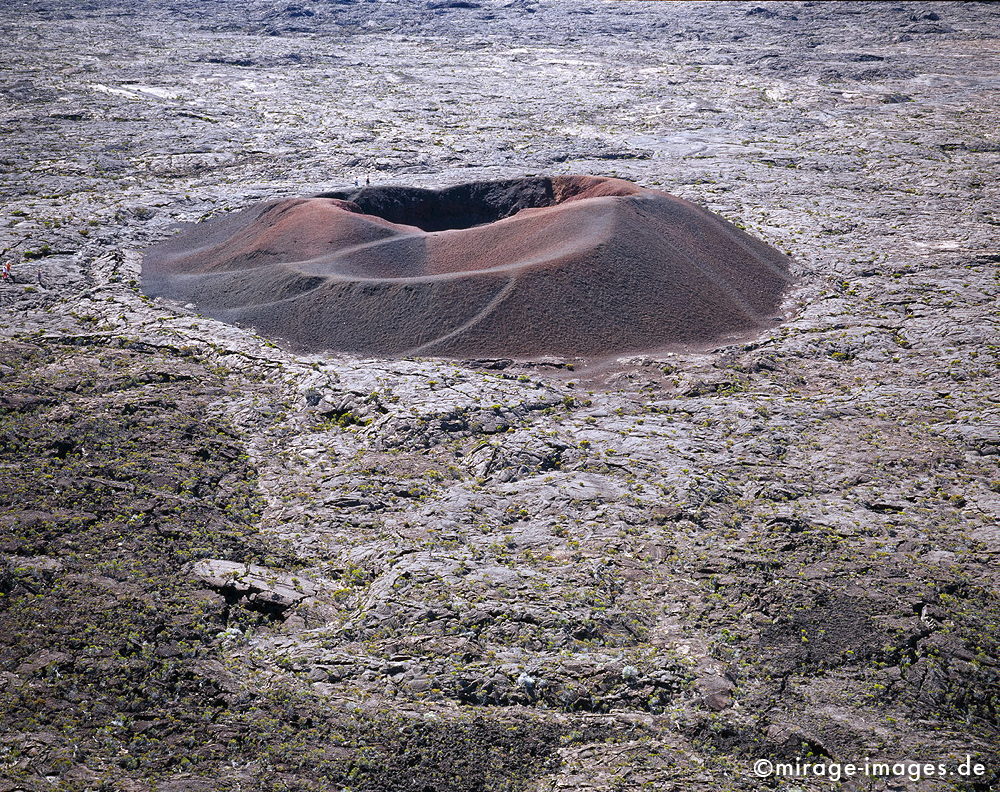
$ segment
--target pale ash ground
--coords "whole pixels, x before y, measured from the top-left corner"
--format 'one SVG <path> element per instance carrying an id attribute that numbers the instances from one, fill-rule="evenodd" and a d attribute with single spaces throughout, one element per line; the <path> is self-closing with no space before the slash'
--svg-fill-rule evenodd
<path id="1" fill-rule="evenodd" d="M 279 628 L 225 636 L 222 652 L 257 680 L 290 679 L 309 694 L 363 707 L 387 706 L 441 719 L 502 708 L 550 719 L 566 728 L 559 769 L 536 780 L 537 789 L 756 789 L 749 758 L 810 748 L 844 762 L 868 756 L 939 761 L 977 751 L 997 762 L 997 637 L 1000 488 L 997 386 L 997 9 L 986 4 L 764 4 L 779 15 L 747 14 L 754 4 L 543 2 L 441 11 L 382 4 L 303 4 L 311 18 L 261 4 L 216 20 L 209 8 L 75 11 L 67 4 L 4 11 L 4 244 L 29 253 L 2 289 L 4 334 L 78 338 L 83 346 L 114 336 L 194 350 L 199 358 L 229 371 L 230 390 L 213 407 L 240 429 L 266 497 L 263 529 L 290 539 L 308 567 L 294 573 L 251 569 L 245 590 L 270 591 L 284 617 Z M 640 360 L 599 389 L 544 368 L 485 369 L 432 360 L 394 361 L 295 356 L 243 331 L 138 296 L 139 252 L 171 225 L 274 196 L 305 194 L 361 178 L 432 187 L 475 179 L 568 172 L 619 176 L 702 203 L 794 255 L 801 284 L 787 305 L 795 317 L 768 337 L 704 354 Z M 192 570 L 211 584 L 227 567 L 205 560 Z M 931 779 L 906 788 L 949 788 Z"/>

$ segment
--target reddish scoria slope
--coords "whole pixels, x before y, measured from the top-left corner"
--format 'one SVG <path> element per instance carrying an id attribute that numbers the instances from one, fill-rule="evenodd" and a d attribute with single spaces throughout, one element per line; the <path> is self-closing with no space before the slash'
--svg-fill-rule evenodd
<path id="1" fill-rule="evenodd" d="M 472 183 L 441 191 L 388 187 L 269 202 L 190 229 L 148 252 L 142 271 L 146 293 L 194 302 L 203 313 L 314 349 L 377 355 L 421 354 L 457 357 L 554 355 L 592 357 L 644 351 L 679 344 L 705 344 L 752 333 L 774 323 L 789 277 L 786 257 L 717 216 L 689 202 L 621 180 L 579 176 Z"/>

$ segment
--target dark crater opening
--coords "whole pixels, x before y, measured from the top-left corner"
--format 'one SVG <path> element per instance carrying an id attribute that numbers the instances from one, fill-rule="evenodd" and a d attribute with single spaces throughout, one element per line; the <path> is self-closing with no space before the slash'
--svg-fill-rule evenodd
<path id="1" fill-rule="evenodd" d="M 366 187 L 360 189 L 335 191 L 320 193 L 317 197 L 345 200 L 354 204 L 365 214 L 377 216 L 394 223 L 414 226 L 429 232 L 469 228 L 494 222 L 512 216 L 522 209 L 551 207 L 557 203 L 551 179 L 538 177 L 462 184 L 448 189 L 438 190 L 392 186 Z"/>

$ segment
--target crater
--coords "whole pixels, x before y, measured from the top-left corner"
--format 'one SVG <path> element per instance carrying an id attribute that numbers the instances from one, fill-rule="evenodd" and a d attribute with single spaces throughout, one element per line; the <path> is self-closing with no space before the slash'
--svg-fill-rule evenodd
<path id="1" fill-rule="evenodd" d="M 147 252 L 142 268 L 145 293 L 194 303 L 203 314 L 247 327 L 302 349 L 379 356 L 498 357 L 528 359 L 551 356 L 596 359 L 672 348 L 710 345 L 755 334 L 777 322 L 783 294 L 790 282 L 788 258 L 713 213 L 680 198 L 618 179 L 582 175 L 472 182 L 440 190 L 385 186 L 327 192 L 313 197 L 270 201 L 209 222 L 192 225 Z"/>
<path id="2" fill-rule="evenodd" d="M 316 197 L 337 199 L 349 202 L 361 213 L 376 216 L 395 224 L 414 226 L 426 232 L 465 229 L 502 220 L 526 209 L 546 208 L 571 198 L 563 190 L 558 197 L 553 180 L 542 178 L 526 178 L 506 181 L 468 183 L 441 190 L 386 186 L 323 193 Z"/>

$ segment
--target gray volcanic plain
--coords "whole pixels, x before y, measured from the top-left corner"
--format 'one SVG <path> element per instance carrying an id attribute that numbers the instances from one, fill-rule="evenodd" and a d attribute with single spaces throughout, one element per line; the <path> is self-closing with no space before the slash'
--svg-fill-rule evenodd
<path id="1" fill-rule="evenodd" d="M 845 789 L 987 792 L 1000 784 L 1000 336 L 998 332 L 1000 5 L 968 2 L 605 2 L 601 0 L 7 0 L 0 9 L 0 264 L 11 269 L 0 292 L 0 791 L 243 792 L 740 792 Z M 308 221 L 353 201 L 389 214 L 388 196 L 486 183 L 520 184 L 530 195 L 577 174 L 627 182 L 705 208 L 733 241 L 752 237 L 788 274 L 737 294 L 770 294 L 740 329 L 727 324 L 732 302 L 684 306 L 719 330 L 690 344 L 651 350 L 632 340 L 571 331 L 611 354 L 602 367 L 579 365 L 580 346 L 535 345 L 480 307 L 495 346 L 453 332 L 475 316 L 420 310 L 358 298 L 338 305 L 386 329 L 378 350 L 347 338 L 288 346 L 238 289 L 277 290 L 278 265 L 261 284 L 232 277 L 227 249 L 175 299 L 143 293 L 144 251 L 180 244 L 176 226 L 229 233 L 268 210 Z M 409 242 L 460 239 L 467 263 L 496 248 L 481 236 L 517 224 L 525 246 L 552 241 L 537 217 L 570 224 L 587 201 L 535 206 L 518 213 L 375 217 L 414 228 Z M 761 778 L 754 762 L 940 763 L 951 775 Z M 353 279 L 449 265 L 452 253 L 352 259 Z M 641 223 L 602 237 L 603 210 L 581 217 L 597 252 L 617 238 L 629 260 L 643 261 Z M 564 298 L 535 282 L 517 297 L 526 322 L 555 317 Z M 632 284 L 608 282 L 603 269 L 569 282 L 594 283 L 633 319 Z M 295 319 L 328 335 L 329 311 L 306 302 Z M 300 241 L 288 238 L 271 252 L 302 263 Z M 246 248 L 265 272 L 262 238 Z M 954 773 L 967 756 L 983 775 Z M 175 247 L 169 265 L 196 266 Z M 491 283 L 475 306 L 498 299 Z"/>
<path id="2" fill-rule="evenodd" d="M 645 190 L 620 179 L 575 176 L 470 183 L 436 191 L 395 187 L 374 187 L 326 193 L 314 198 L 272 201 L 188 230 L 147 252 L 142 269 L 144 292 L 191 302 L 209 316 L 253 327 L 264 334 L 294 342 L 299 349 L 330 350 L 371 355 L 435 355 L 451 357 L 579 357 L 592 359 L 697 344 L 708 346 L 773 325 L 790 278 L 786 257 L 707 211 L 661 191 Z"/>

